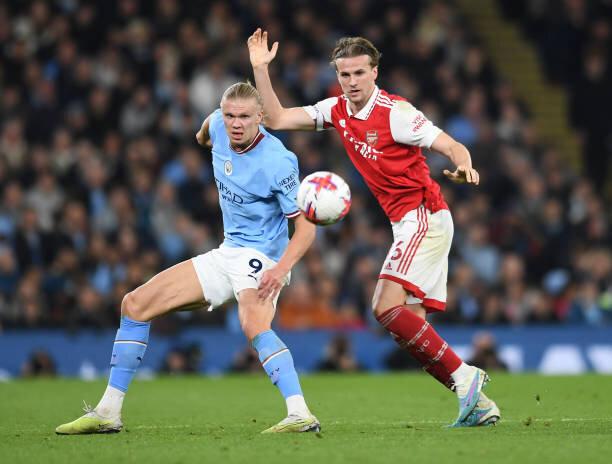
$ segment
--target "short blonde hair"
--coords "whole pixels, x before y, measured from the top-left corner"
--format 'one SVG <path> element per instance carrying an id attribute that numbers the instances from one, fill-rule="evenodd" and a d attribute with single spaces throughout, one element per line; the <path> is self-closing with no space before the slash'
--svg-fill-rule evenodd
<path id="1" fill-rule="evenodd" d="M 381 54 L 375 46 L 368 39 L 361 37 L 344 37 L 339 39 L 331 55 L 331 64 L 336 68 L 336 60 L 340 58 L 349 58 L 364 55 L 370 56 L 370 64 L 372 68 L 378 66 L 380 60 Z"/>
<path id="2" fill-rule="evenodd" d="M 221 100 L 236 99 L 248 99 L 252 98 L 256 100 L 257 104 L 261 107 L 263 107 L 263 101 L 260 94 L 256 88 L 248 81 L 244 82 L 239 82 L 232 85 L 228 88 L 224 92 Z"/>

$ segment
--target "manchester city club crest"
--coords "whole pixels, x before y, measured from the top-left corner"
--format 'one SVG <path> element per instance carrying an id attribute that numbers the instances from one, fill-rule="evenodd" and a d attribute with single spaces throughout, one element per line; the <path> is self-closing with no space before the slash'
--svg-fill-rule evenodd
<path id="1" fill-rule="evenodd" d="M 231 162 L 232 161 L 226 160 L 224 166 L 224 171 L 227 176 L 231 175 L 233 171 L 233 166 Z"/>
<path id="2" fill-rule="evenodd" d="M 373 130 L 369 130 L 367 131 L 366 132 L 366 140 L 367 144 L 371 147 L 373 147 L 377 144 L 378 140 L 378 136 L 377 131 Z"/>

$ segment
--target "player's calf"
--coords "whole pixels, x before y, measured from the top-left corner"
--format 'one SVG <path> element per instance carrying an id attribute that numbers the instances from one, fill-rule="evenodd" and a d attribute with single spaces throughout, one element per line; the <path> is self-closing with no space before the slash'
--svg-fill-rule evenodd
<path id="1" fill-rule="evenodd" d="M 111 357 L 111 370 L 107 388 L 102 398 L 94 411 L 104 418 L 121 418 L 121 411 L 125 395 L 134 376 L 144 357 L 148 343 L 150 327 L 150 322 L 144 322 L 133 320 L 124 315 L 121 319 L 120 326 L 116 336 Z"/>
<path id="2" fill-rule="evenodd" d="M 313 425 L 312 416 L 306 404 L 290 350 L 271 328 L 271 322 L 274 316 L 275 309 L 270 299 L 262 300 L 258 297 L 257 289 L 248 288 L 239 293 L 239 317 L 242 329 L 256 351 L 262 366 L 273 384 L 277 387 L 285 399 L 288 415 L 283 424 L 288 425 L 289 429 L 309 428 Z"/>
<path id="3" fill-rule="evenodd" d="M 392 337 L 399 347 L 407 352 L 421 365 L 423 370 L 441 383 L 441 384 L 452 392 L 455 392 L 454 382 L 450 374 L 443 365 L 438 362 L 433 362 L 421 351 L 414 345 L 409 345 L 406 341 L 392 333 Z"/>
<path id="4" fill-rule="evenodd" d="M 377 314 L 376 317 L 380 324 L 398 339 L 400 339 L 403 346 L 408 350 L 414 348 L 423 354 L 424 359 L 431 363 L 440 363 L 454 378 L 453 373 L 463 365 L 462 361 L 427 321 L 417 315 L 405 305 L 398 305 L 381 314 Z"/>
<path id="5" fill-rule="evenodd" d="M 287 403 L 288 414 L 294 414 L 304 416 L 309 415 L 309 411 L 304 400 L 302 391 L 291 353 L 287 347 L 273 330 L 268 330 L 257 335 L 252 341 L 252 346 L 257 352 L 262 366 L 268 375 L 271 381 L 280 391 Z"/>
<path id="6" fill-rule="evenodd" d="M 277 432 L 297 432 L 315 430 L 320 430 L 320 424 L 307 407 L 302 391 L 291 353 L 287 347 L 273 330 L 267 330 L 257 335 L 252 341 L 252 346 L 257 352 L 262 366 L 268 375 L 272 383 L 279 389 L 285 400 L 287 408 L 287 418 L 280 423 L 265 431 L 266 433 Z"/>
<path id="7" fill-rule="evenodd" d="M 401 339 L 400 343 L 409 351 L 414 350 L 419 351 L 419 360 L 422 364 L 425 360 L 429 364 L 439 363 L 451 376 L 459 403 L 459 415 L 456 422 L 463 422 L 476 406 L 480 392 L 489 378 L 484 371 L 468 365 L 463 362 L 450 347 L 447 342 L 442 339 L 428 322 L 417 315 L 404 305 L 399 305 L 381 314 L 377 314 L 377 320 L 396 338 Z"/>
<path id="8" fill-rule="evenodd" d="M 127 315 L 122 315 L 120 325 L 116 335 L 111 358 L 111 370 L 108 385 L 102 398 L 95 409 L 86 408 L 86 414 L 72 422 L 60 425 L 55 431 L 59 434 L 79 434 L 117 432 L 122 429 L 121 412 L 124 398 L 130 384 L 145 354 L 149 339 L 150 322 L 143 322 L 130 319 Z M 124 297 L 124 301 L 130 301 Z"/>

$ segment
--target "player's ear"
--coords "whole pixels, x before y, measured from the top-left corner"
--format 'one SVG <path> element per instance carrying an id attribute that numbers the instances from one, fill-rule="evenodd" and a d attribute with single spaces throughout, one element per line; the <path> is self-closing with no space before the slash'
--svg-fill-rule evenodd
<path id="1" fill-rule="evenodd" d="M 374 79 L 376 80 L 378 75 L 378 66 L 374 66 L 372 69 L 374 75 Z"/>

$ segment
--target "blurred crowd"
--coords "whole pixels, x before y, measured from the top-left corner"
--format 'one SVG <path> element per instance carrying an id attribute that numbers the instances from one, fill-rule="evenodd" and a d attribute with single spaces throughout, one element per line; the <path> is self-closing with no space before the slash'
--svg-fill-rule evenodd
<path id="1" fill-rule="evenodd" d="M 543 67 L 549 80 L 565 87 L 570 95 L 571 122 L 582 142 L 584 163 L 588 173 L 599 191 L 606 189 L 606 182 L 610 174 L 612 154 L 612 118 L 608 115 L 612 102 L 612 3 L 607 0 L 507 0 L 498 0 L 506 16 L 514 20 L 537 47 Z M 609 184 L 607 194 L 611 193 Z"/>
<path id="2" fill-rule="evenodd" d="M 447 323 L 521 324 L 528 323 L 573 323 L 604 324 L 612 320 L 612 258 L 610 250 L 610 217 L 596 180 L 571 170 L 560 153 L 542 144 L 530 121 L 528 103 L 516 97 L 511 84 L 497 76 L 480 44 L 451 3 L 440 1 L 345 0 L 311 1 L 233 0 L 182 2 L 178 0 L 6 1 L 0 6 L 0 325 L 6 327 L 115 327 L 122 296 L 167 266 L 216 247 L 222 239 L 222 225 L 208 152 L 195 145 L 194 134 L 204 117 L 217 107 L 222 93 L 229 85 L 251 75 L 245 40 L 260 25 L 281 45 L 271 70 L 278 95 L 285 106 L 307 104 L 340 93 L 328 58 L 336 40 L 343 35 L 364 35 L 382 51 L 379 85 L 414 102 L 433 121 L 469 148 L 483 183 L 477 189 L 451 185 L 439 175 L 448 165 L 444 157 L 428 153 L 432 175 L 440 181 L 455 220 L 455 236 L 450 262 L 448 312 L 434 316 Z M 336 133 L 278 133 L 298 156 L 302 175 L 321 169 L 333 170 L 346 178 L 353 191 L 353 208 L 343 223 L 319 229 L 316 243 L 293 272 L 292 283 L 281 295 L 278 324 L 285 328 L 359 328 L 370 324 L 369 305 L 380 267 L 392 241 L 389 223 L 347 158 Z M 169 330 L 190 323 L 224 324 L 225 312 L 193 312 L 168 316 L 157 326 Z"/>

